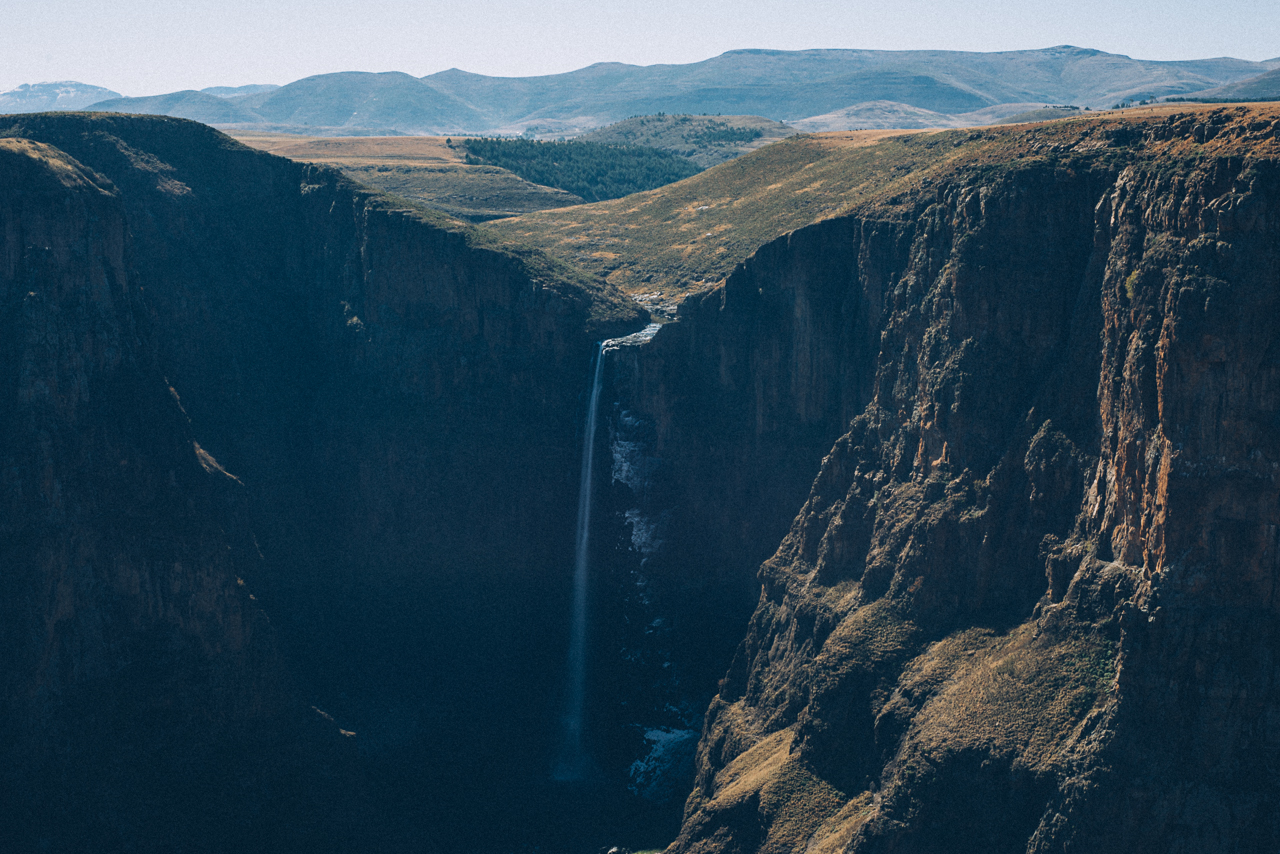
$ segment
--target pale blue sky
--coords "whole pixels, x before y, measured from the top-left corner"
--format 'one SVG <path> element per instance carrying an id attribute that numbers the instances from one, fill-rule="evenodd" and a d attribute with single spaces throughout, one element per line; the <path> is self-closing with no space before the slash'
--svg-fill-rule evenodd
<path id="1" fill-rule="evenodd" d="M 135 96 L 216 85 L 287 82 L 312 74 L 345 70 L 402 71 L 419 76 L 453 67 L 484 74 L 518 76 L 563 72 L 603 60 L 642 64 L 693 62 L 736 48 L 825 48 L 1011 50 L 1070 44 L 1163 61 L 1228 55 L 1256 61 L 1280 56 L 1280 2 L 1276 0 L 977 0 L 970 2 L 792 0 L 786 3 L 757 0 L 601 0 L 383 0 L 379 3 L 343 0 L 0 0 L 0 92 L 29 81 L 80 80 Z"/>

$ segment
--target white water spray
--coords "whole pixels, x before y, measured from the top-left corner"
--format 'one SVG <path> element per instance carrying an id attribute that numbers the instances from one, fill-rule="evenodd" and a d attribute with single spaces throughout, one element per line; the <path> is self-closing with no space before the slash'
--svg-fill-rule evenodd
<path id="1" fill-rule="evenodd" d="M 595 437 L 598 405 L 601 390 L 604 346 L 603 341 L 597 349 L 593 379 L 585 424 L 576 533 L 574 575 L 574 592 L 568 663 L 568 687 L 560 752 L 552 773 L 554 779 L 562 781 L 582 780 L 586 777 L 590 764 L 583 738 L 585 695 L 587 607 L 589 572 L 589 542 Z"/>

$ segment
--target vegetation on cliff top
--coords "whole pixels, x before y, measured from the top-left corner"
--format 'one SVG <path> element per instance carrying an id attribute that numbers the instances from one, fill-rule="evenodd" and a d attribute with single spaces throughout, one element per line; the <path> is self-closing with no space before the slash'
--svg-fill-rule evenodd
<path id="1" fill-rule="evenodd" d="M 232 167 L 228 158 L 243 153 L 262 158 L 269 155 L 212 128 L 185 119 L 110 113 L 32 113 L 13 116 L 0 125 L 0 138 L 27 137 L 49 140 L 73 139 L 128 152 L 132 164 L 139 170 L 154 173 L 158 182 L 170 181 L 175 167 L 216 182 L 227 168 L 243 169 L 239 161 Z M 343 172 L 319 165 L 331 178 L 343 183 L 372 208 L 413 218 L 431 227 L 460 234 L 469 246 L 509 256 L 533 282 L 585 304 L 588 326 L 593 330 L 616 330 L 644 323 L 644 311 L 589 271 L 547 254 L 536 245 L 472 225 L 422 201 L 370 189 Z M 183 186 L 174 184 L 175 192 Z"/>
<path id="2" fill-rule="evenodd" d="M 796 134 L 796 130 L 782 123 L 757 116 L 657 115 L 635 117 L 580 135 L 576 140 L 617 145 L 640 145 L 671 152 L 688 158 L 700 166 L 707 167 L 730 160 L 775 141 Z"/>
<path id="3" fill-rule="evenodd" d="M 522 139 L 479 138 L 465 140 L 466 162 L 473 165 L 485 164 L 504 168 L 533 183 L 561 189 L 589 201 L 602 201 L 660 187 L 697 174 L 700 168 L 688 159 L 665 151 L 634 145 L 610 145 L 588 142 L 544 142 Z"/>
<path id="4" fill-rule="evenodd" d="M 624 198 L 554 211 L 547 210 L 493 223 L 495 228 L 581 266 L 635 295 L 661 294 L 667 300 L 714 286 L 764 244 L 803 226 L 841 214 L 917 203 L 929 188 L 961 170 L 994 173 L 1038 163 L 1059 169 L 1141 157 L 1154 161 L 1241 150 L 1270 135 L 1280 108 L 1255 107 L 1254 129 L 1218 132 L 1248 110 L 1178 105 L 1081 114 L 1078 118 L 1044 124 L 932 132 L 862 131 L 795 136 L 706 171 L 686 181 Z M 1199 144 L 1160 129 L 1172 121 L 1204 126 Z"/>
<path id="5" fill-rule="evenodd" d="M 231 131 L 231 135 L 248 145 L 291 159 L 334 166 L 362 184 L 438 209 L 452 216 L 475 222 L 579 204 L 584 200 L 566 191 L 529 182 L 509 170 L 494 166 L 466 164 L 464 148 L 443 137 L 308 137 L 252 131 Z"/>

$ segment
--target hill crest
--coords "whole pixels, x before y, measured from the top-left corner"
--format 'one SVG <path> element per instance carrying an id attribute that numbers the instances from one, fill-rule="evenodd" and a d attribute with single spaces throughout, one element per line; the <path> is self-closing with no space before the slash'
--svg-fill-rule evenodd
<path id="1" fill-rule="evenodd" d="M 1271 70 L 1272 65 L 1231 58 L 1157 62 L 1068 45 L 1041 49 L 984 53 L 952 51 L 884 51 L 853 49 L 735 50 L 695 63 L 640 66 L 605 61 L 566 73 L 528 77 L 493 77 L 452 69 L 418 78 L 399 72 L 346 72 L 312 76 L 268 92 L 236 96 L 228 100 L 261 118 L 248 124 L 296 127 L 308 133 L 438 133 L 575 135 L 634 116 L 658 114 L 757 115 L 784 122 L 829 115 L 870 102 L 889 101 L 952 116 L 1006 104 L 1065 104 L 1105 109 L 1115 103 L 1182 95 L 1237 83 Z"/>

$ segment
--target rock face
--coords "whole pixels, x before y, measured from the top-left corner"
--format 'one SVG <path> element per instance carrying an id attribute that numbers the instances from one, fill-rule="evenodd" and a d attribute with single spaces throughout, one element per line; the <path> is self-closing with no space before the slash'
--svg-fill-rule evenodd
<path id="1" fill-rule="evenodd" d="M 0 285 L 3 373 L 0 444 L 3 497 L 0 557 L 8 587 L 0 614 L 3 650 L 3 830 L 0 835 L 10 850 L 144 848 L 181 838 L 194 850 L 217 850 L 223 843 L 327 843 L 317 833 L 344 839 L 343 808 L 319 777 L 325 771 L 342 773 L 338 733 L 314 732 L 285 675 L 268 622 L 242 582 L 261 565 L 236 521 L 242 486 L 202 449 L 147 340 L 145 308 L 133 274 L 126 209 L 113 183 L 50 146 L 26 140 L 0 139 L 0 222 L 5 223 Z M 310 793 L 293 787 L 271 801 L 263 796 L 299 772 L 317 782 Z M 293 834 L 282 829 L 283 821 L 311 822 L 316 830 Z M 221 786 L 233 778 L 248 796 L 228 796 Z"/>
<path id="2" fill-rule="evenodd" d="M 957 165 L 901 196 L 810 227 L 763 251 L 653 341 L 658 361 L 679 341 L 692 381 L 748 400 L 755 434 L 844 423 L 783 543 L 759 571 L 763 589 L 746 637 L 709 710 L 698 751 L 697 780 L 673 854 L 685 852 L 1202 851 L 1265 850 L 1280 844 L 1280 823 L 1265 805 L 1277 799 L 1277 524 L 1280 513 L 1280 171 L 1275 116 L 1238 111 L 1119 124 L 1101 122 L 993 132 L 989 158 Z"/>
<path id="3" fill-rule="evenodd" d="M 621 298 L 534 255 L 486 247 L 483 235 L 382 200 L 326 170 L 257 153 L 190 121 L 115 116 L 39 115 L 10 119 L 0 130 L 4 255 L 0 256 L 2 561 L 11 588 L 3 603 L 5 802 L 20 818 L 5 827 L 20 846 L 76 847 L 89 838 L 125 849 L 344 848 L 347 832 L 376 847 L 448 834 L 450 798 L 410 810 L 363 786 L 355 767 L 377 770 L 378 786 L 446 793 L 463 760 L 496 766 L 467 779 L 477 789 L 545 762 L 538 740 L 551 738 L 565 628 L 570 568 L 558 559 L 572 532 L 581 389 L 595 339 L 643 321 Z M 480 822 L 485 810 L 468 804 L 462 820 Z"/>

